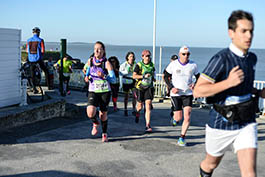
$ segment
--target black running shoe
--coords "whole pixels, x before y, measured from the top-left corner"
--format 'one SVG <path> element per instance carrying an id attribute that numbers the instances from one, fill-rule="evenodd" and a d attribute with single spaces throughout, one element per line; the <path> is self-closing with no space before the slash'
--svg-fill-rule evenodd
<path id="1" fill-rule="evenodd" d="M 138 123 L 139 123 L 140 113 L 138 112 L 136 112 L 135 118 L 135 122 Z"/>
<path id="2" fill-rule="evenodd" d="M 128 116 L 128 110 L 124 110 L 124 116 Z"/>

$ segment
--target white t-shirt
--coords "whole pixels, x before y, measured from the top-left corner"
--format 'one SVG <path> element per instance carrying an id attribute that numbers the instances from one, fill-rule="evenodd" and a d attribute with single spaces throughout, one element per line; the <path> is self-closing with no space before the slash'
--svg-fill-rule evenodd
<path id="1" fill-rule="evenodd" d="M 192 91 L 190 88 L 190 86 L 193 82 L 193 76 L 198 74 L 197 64 L 192 61 L 189 60 L 189 62 L 183 65 L 179 60 L 176 60 L 172 62 L 167 66 L 166 71 L 170 74 L 172 74 L 172 83 L 174 87 L 179 89 L 179 93 L 175 94 L 171 92 L 170 95 L 172 96 L 191 95 L 192 95 Z"/>

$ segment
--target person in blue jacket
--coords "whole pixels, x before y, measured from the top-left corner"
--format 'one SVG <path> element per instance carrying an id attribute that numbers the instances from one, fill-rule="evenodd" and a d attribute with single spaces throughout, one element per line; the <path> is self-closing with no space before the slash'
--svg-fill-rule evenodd
<path id="1" fill-rule="evenodd" d="M 33 37 L 29 38 L 27 41 L 26 46 L 26 50 L 28 54 L 28 60 L 30 64 L 31 76 L 31 83 L 33 83 L 34 79 L 33 71 L 36 63 L 38 63 L 43 71 L 45 72 L 46 82 L 48 86 L 48 88 L 50 88 L 50 84 L 48 75 L 48 71 L 43 61 L 43 56 L 45 52 L 45 49 L 44 40 L 38 36 L 40 36 L 40 29 L 37 27 L 36 27 L 32 29 L 33 35 Z M 37 93 L 38 91 L 36 89 L 34 84 L 33 85 L 34 93 Z"/>

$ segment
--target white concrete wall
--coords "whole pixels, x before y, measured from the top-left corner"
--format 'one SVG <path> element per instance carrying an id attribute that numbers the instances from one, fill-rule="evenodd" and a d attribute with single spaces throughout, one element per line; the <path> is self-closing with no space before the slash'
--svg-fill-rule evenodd
<path id="1" fill-rule="evenodd" d="M 12 105 L 19 104 L 21 101 L 21 93 L 20 95 L 21 89 L 20 91 L 21 85 L 21 80 L 19 71 L 21 63 L 21 51 L 20 47 L 21 39 L 21 30 L 14 29 L 0 28 L 0 108 Z"/>

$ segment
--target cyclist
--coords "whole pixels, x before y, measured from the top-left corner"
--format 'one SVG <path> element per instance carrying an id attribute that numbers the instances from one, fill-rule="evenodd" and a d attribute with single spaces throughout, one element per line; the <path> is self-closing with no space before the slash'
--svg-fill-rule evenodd
<path id="1" fill-rule="evenodd" d="M 94 57 L 89 60 L 85 80 L 87 83 L 89 80 L 89 91 L 88 98 L 87 115 L 93 123 L 93 127 L 91 133 L 94 137 L 98 132 L 99 121 L 97 120 L 96 113 L 96 107 L 100 107 L 99 116 L 101 121 L 102 131 L 102 142 L 108 142 L 107 130 L 108 120 L 107 114 L 111 93 L 110 83 L 116 81 L 115 73 L 114 72 L 112 66 L 109 61 L 106 60 L 105 46 L 101 41 L 97 41 L 94 46 Z"/>
<path id="2" fill-rule="evenodd" d="M 41 68 L 45 73 L 46 82 L 49 89 L 50 87 L 50 83 L 48 75 L 48 71 L 42 59 L 45 52 L 45 49 L 44 40 L 38 36 L 40 36 L 40 29 L 37 27 L 36 27 L 32 29 L 33 35 L 33 37 L 29 38 L 27 41 L 26 46 L 26 50 L 28 54 L 28 60 L 30 64 L 30 72 L 31 76 L 30 81 L 32 84 L 34 93 L 38 93 L 38 91 L 35 86 L 34 71 L 35 68 L 37 63 L 39 64 Z"/>

